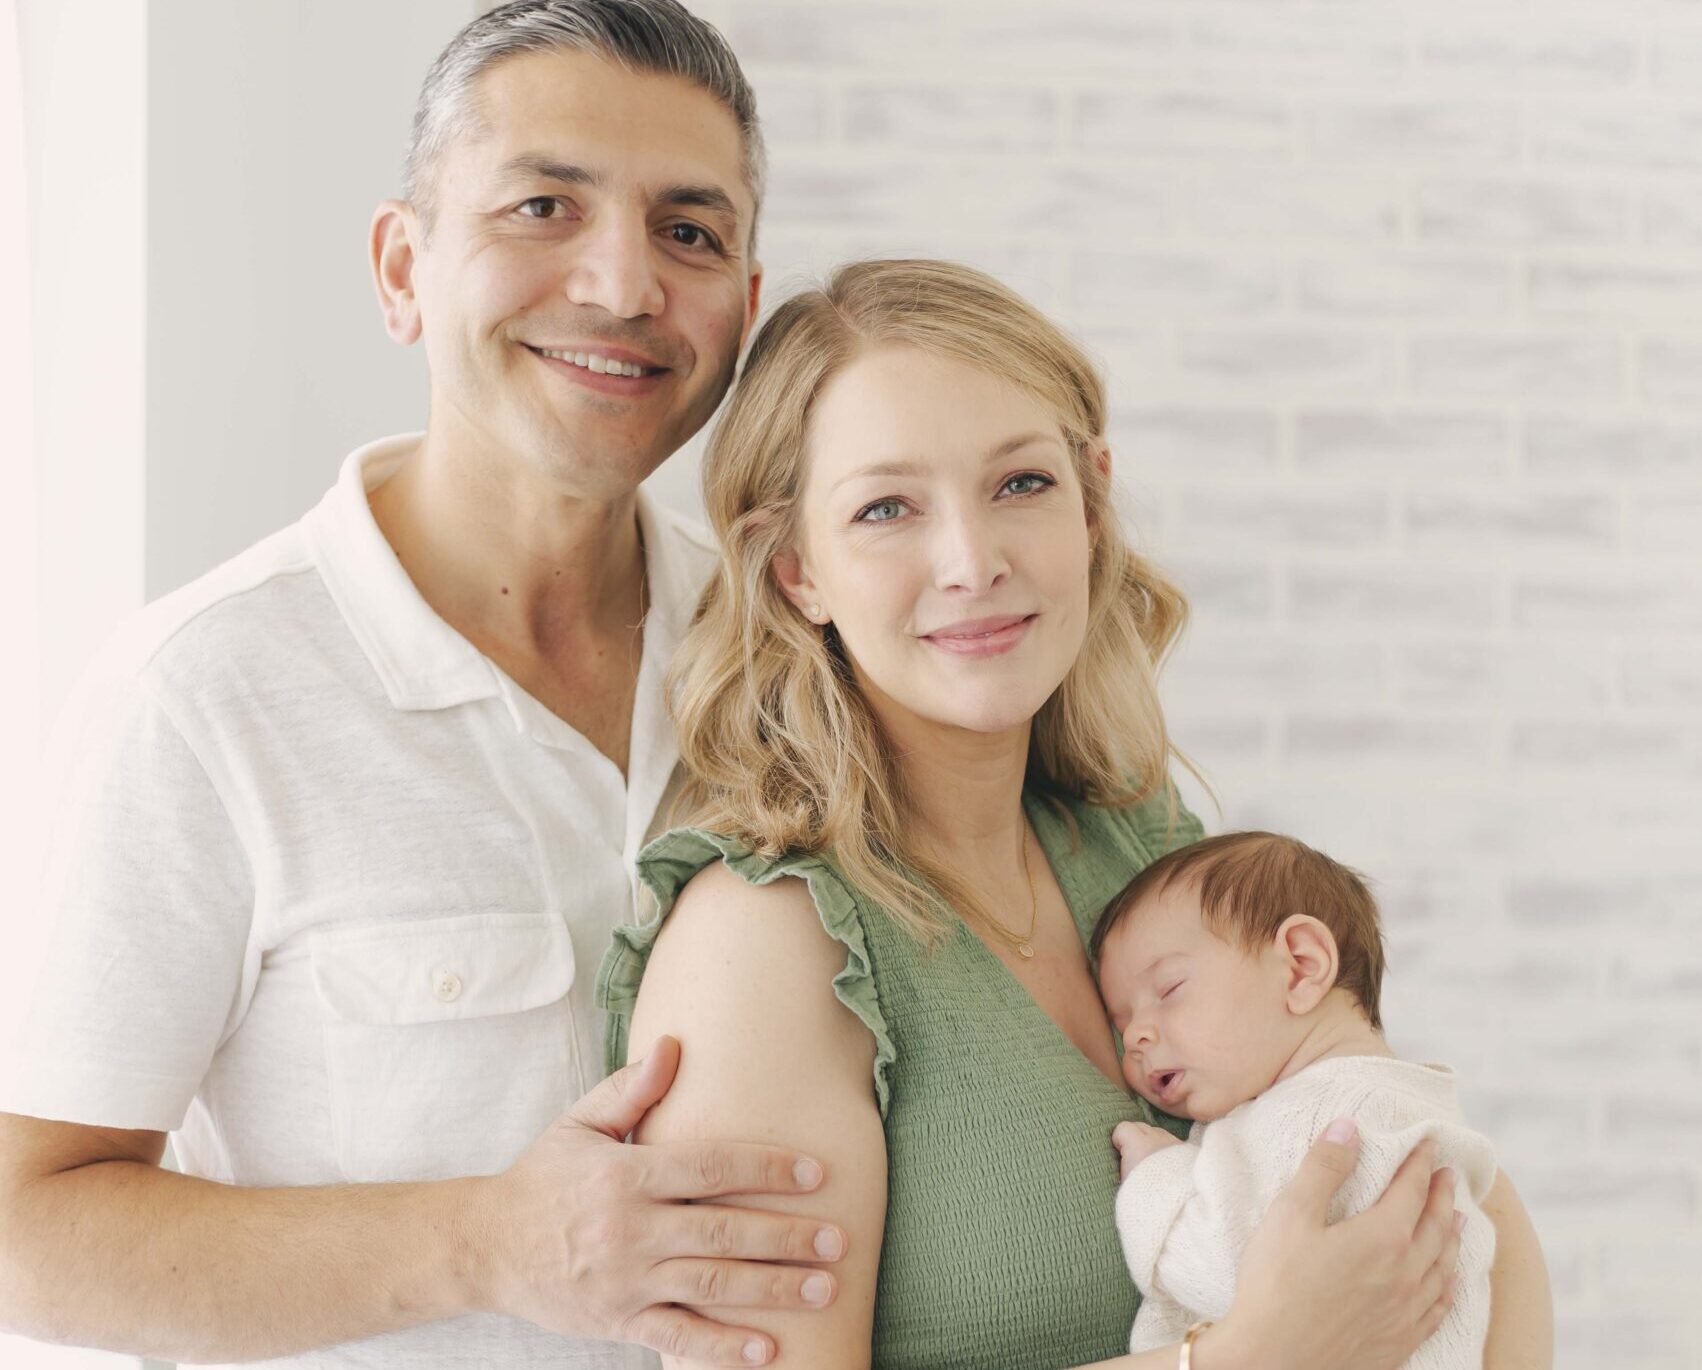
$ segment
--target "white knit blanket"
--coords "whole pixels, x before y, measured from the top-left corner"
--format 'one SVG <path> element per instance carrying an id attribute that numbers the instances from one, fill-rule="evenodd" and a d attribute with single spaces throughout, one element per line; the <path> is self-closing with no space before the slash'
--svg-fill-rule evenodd
<path id="1" fill-rule="evenodd" d="M 1478 1205 L 1496 1178 L 1496 1163 L 1490 1142 L 1462 1124 L 1453 1074 L 1446 1068 L 1377 1057 L 1342 1057 L 1319 1061 L 1212 1123 L 1195 1123 L 1187 1144 L 1165 1148 L 1137 1166 L 1120 1188 L 1116 1204 L 1117 1225 L 1131 1274 L 1144 1297 L 1129 1339 L 1131 1352 L 1174 1344 L 1195 1320 L 1218 1320 L 1227 1313 L 1235 1293 L 1236 1273 L 1246 1241 L 1278 1191 L 1295 1175 L 1308 1148 L 1334 1117 L 1355 1118 L 1362 1136 L 1359 1164 L 1333 1200 L 1328 1217 L 1333 1222 L 1373 1205 L 1411 1149 L 1427 1136 L 1439 1144 L 1439 1164 L 1453 1167 L 1459 1178 L 1457 1206 L 1467 1217 L 1461 1237 L 1456 1300 L 1442 1325 L 1407 1363 L 1407 1370 L 1462 1370 L 1481 1367 L 1489 1314 L 1489 1274 L 1495 1250 L 1495 1229 Z"/>

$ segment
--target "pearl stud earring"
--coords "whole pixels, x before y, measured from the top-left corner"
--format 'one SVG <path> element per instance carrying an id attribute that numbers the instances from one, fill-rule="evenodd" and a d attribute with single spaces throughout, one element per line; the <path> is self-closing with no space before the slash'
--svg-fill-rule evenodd
<path id="1" fill-rule="evenodd" d="M 821 614 L 821 607 L 817 604 L 809 605 L 808 614 L 812 619 L 819 618 Z"/>

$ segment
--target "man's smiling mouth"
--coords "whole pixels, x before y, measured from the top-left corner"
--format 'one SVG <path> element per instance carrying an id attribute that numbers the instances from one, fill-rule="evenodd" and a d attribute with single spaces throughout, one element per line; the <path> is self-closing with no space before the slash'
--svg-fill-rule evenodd
<path id="1" fill-rule="evenodd" d="M 614 357 L 602 352 L 547 349 L 529 344 L 521 344 L 535 354 L 582 368 L 594 373 L 637 378 L 658 373 L 668 368 L 646 365 L 640 362 Z"/>

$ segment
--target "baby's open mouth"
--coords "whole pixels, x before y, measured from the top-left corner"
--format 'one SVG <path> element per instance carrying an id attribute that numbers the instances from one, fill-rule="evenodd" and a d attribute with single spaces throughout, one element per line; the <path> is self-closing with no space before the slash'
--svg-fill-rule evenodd
<path id="1" fill-rule="evenodd" d="M 1182 1068 L 1153 1071 L 1149 1077 L 1149 1088 L 1162 1100 L 1166 1100 L 1179 1084 L 1185 1073 Z"/>

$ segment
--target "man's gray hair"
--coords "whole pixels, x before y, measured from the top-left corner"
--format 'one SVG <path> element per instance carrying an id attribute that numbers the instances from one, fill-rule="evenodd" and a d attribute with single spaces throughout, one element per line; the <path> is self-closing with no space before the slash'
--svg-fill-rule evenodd
<path id="1" fill-rule="evenodd" d="M 425 77 L 415 112 L 403 176 L 403 196 L 417 207 L 429 231 L 434 212 L 435 174 L 446 146 L 478 125 L 475 85 L 482 74 L 501 61 L 520 54 L 561 49 L 593 52 L 628 69 L 680 77 L 713 95 L 736 117 L 743 143 L 743 174 L 758 209 L 763 201 L 766 159 L 753 93 L 733 53 L 718 30 L 674 0 L 511 0 L 474 19 L 451 40 Z"/>

